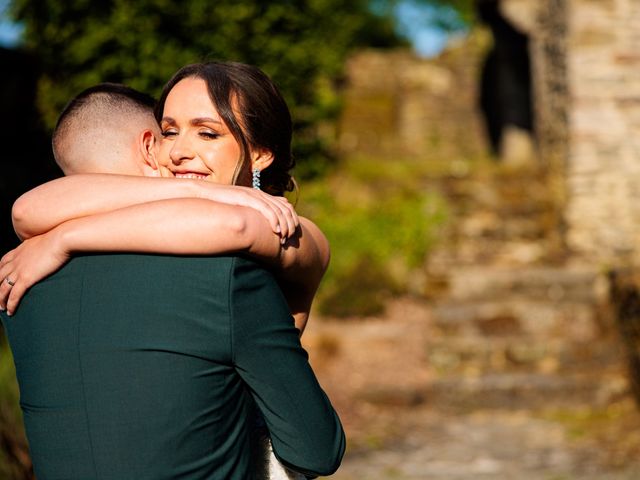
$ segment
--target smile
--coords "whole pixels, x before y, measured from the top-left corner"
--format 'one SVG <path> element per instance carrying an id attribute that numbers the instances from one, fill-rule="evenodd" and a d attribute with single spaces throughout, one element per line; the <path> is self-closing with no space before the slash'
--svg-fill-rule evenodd
<path id="1" fill-rule="evenodd" d="M 175 176 L 177 178 L 198 179 L 202 180 L 207 178 L 208 176 L 209 175 L 199 173 L 191 172 L 181 173 L 177 173 L 176 171 Z"/>

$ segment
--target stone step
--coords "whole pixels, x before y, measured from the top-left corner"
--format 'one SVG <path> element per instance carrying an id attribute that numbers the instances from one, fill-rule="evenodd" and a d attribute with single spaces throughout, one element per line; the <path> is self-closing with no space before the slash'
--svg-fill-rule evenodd
<path id="1" fill-rule="evenodd" d="M 452 204 L 457 207 L 473 206 L 475 208 L 489 208 L 493 210 L 508 209 L 512 207 L 532 207 L 536 210 L 540 207 L 551 208 L 552 198 L 549 192 L 550 188 L 545 175 L 532 175 L 528 172 L 511 175 L 499 175 L 493 174 L 482 173 L 459 177 L 436 178 L 426 182 L 425 187 L 431 191 L 436 191 L 445 198 L 452 200 Z"/>
<path id="2" fill-rule="evenodd" d="M 453 377 L 437 379 L 430 383 L 424 390 L 424 397 L 427 402 L 451 408 L 478 409 L 491 408 L 532 409 L 564 406 L 574 408 L 583 405 L 604 405 L 627 394 L 628 388 L 626 378 L 620 373 L 612 373 L 606 381 L 602 375 L 554 375 L 535 373 L 494 373 L 475 377 L 465 378 Z"/>
<path id="3" fill-rule="evenodd" d="M 531 240 L 519 239 L 500 240 L 485 238 L 463 239 L 463 240 L 452 238 L 444 245 L 440 246 L 429 254 L 428 269 L 435 274 L 447 273 L 462 268 L 468 268 L 481 266 L 485 268 L 494 266 L 498 268 L 530 266 L 552 261 L 558 256 L 552 242 L 548 239 Z"/>
<path id="4" fill-rule="evenodd" d="M 504 212 L 496 211 L 487 211 L 485 212 L 478 212 L 460 219 L 455 228 L 455 236 L 457 243 L 467 241 L 483 239 L 497 241 L 534 240 L 545 239 L 548 235 L 551 227 L 547 212 L 508 217 Z"/>
<path id="5" fill-rule="evenodd" d="M 601 337 L 603 333 L 612 330 L 611 321 L 594 302 L 531 300 L 510 295 L 496 300 L 472 301 L 455 301 L 439 302 L 433 306 L 432 315 L 434 325 L 449 336 L 462 335 L 473 335 L 479 338 L 490 336 L 513 335 L 532 338 L 555 338 L 585 342 L 593 341 Z"/>
<path id="6" fill-rule="evenodd" d="M 400 389 L 373 387 L 363 389 L 358 396 L 360 400 L 377 405 L 404 407 L 425 404 L 436 407 L 443 411 L 450 409 L 467 411 L 490 409 L 530 410 L 563 407 L 578 408 L 584 405 L 604 405 L 628 395 L 628 385 L 625 376 L 618 372 L 612 372 L 607 377 L 588 375 L 554 375 L 535 373 L 495 373 L 472 377 L 447 377 L 435 379 L 421 387 Z"/>
<path id="7" fill-rule="evenodd" d="M 554 307 L 566 303 L 584 303 L 590 305 L 601 304 L 607 300 L 608 290 L 608 279 L 596 268 L 588 266 L 522 266 L 518 267 L 484 266 L 460 266 L 447 272 L 448 293 L 447 300 L 454 303 L 511 298 L 525 299 L 531 301 L 547 302 Z"/>
<path id="8" fill-rule="evenodd" d="M 624 353 L 621 345 L 610 338 L 594 342 L 579 342 L 554 338 L 550 339 L 512 336 L 501 338 L 486 338 L 475 336 L 430 339 L 425 348 L 425 357 L 428 367 L 440 375 L 482 375 L 490 373 L 524 372 L 546 374 L 565 374 L 606 372 L 612 368 L 618 368 L 623 362 Z"/>

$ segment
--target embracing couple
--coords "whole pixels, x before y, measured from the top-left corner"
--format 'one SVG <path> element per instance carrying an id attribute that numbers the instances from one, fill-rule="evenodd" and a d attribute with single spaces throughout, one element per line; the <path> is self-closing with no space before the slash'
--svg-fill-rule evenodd
<path id="1" fill-rule="evenodd" d="M 167 83 L 157 104 L 149 97 L 122 85 L 100 84 L 81 93 L 63 110 L 53 135 L 54 155 L 66 175 L 22 195 L 13 207 L 14 227 L 24 243 L 0 259 L 0 313 L 13 351 L 27 436 L 37 479 L 214 479 L 305 478 L 331 474 L 338 468 L 345 448 L 345 436 L 338 416 L 317 381 L 300 342 L 314 295 L 330 259 L 327 239 L 313 223 L 298 216 L 282 194 L 293 189 L 291 145 L 292 125 L 288 108 L 273 82 L 257 68 L 244 64 L 214 62 L 185 66 Z"/>

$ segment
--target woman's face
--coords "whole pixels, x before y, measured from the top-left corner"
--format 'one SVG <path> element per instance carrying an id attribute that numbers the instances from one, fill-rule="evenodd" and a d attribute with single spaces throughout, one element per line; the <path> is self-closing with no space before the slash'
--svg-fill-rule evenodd
<path id="1" fill-rule="evenodd" d="M 176 84 L 166 98 L 162 119 L 160 124 L 163 137 L 160 143 L 158 160 L 162 166 L 166 166 L 177 178 L 195 178 L 223 184 L 232 184 L 235 170 L 241 155 L 241 148 L 218 113 L 209 96 L 207 86 L 204 80 L 197 78 L 186 78 Z"/>

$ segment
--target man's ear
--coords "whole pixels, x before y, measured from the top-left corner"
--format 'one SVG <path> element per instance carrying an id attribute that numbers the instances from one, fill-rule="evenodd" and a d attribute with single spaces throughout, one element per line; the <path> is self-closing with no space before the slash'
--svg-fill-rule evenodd
<path id="1" fill-rule="evenodd" d="M 152 130 L 146 129 L 140 133 L 139 138 L 140 157 L 142 160 L 141 168 L 144 176 L 160 176 L 160 170 L 156 156 L 156 138 Z"/>
<path id="2" fill-rule="evenodd" d="M 261 171 L 270 166 L 274 159 L 273 153 L 269 150 L 265 149 L 258 149 L 253 151 L 251 157 L 252 157 L 251 166 L 252 170 L 256 168 Z"/>

